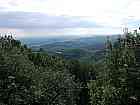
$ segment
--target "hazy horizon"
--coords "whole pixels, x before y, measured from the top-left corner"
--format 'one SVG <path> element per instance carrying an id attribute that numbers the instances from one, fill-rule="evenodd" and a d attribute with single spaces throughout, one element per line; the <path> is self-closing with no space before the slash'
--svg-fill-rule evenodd
<path id="1" fill-rule="evenodd" d="M 52 37 L 63 36 L 72 36 L 76 35 L 76 37 L 83 37 L 93 35 L 103 35 L 118 34 L 122 34 L 122 29 L 123 27 L 127 27 L 131 29 L 133 29 L 139 26 L 140 19 L 139 21 L 140 16 L 137 12 L 140 8 L 139 6 L 140 2 L 139 0 L 105 0 L 107 1 L 99 0 L 13 0 L 1 0 L 0 3 L 0 33 L 5 34 L 3 33 L 11 32 L 17 36 L 15 37 L 47 37 L 54 36 Z"/>

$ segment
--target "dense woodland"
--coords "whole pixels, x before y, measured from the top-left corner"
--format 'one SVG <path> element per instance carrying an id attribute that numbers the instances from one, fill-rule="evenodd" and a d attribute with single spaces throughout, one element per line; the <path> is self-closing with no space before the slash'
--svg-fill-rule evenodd
<path id="1" fill-rule="evenodd" d="M 62 57 L 48 55 L 45 51 L 41 50 L 38 52 L 34 52 L 24 44 L 23 46 L 19 40 L 15 40 L 12 36 L 8 36 L 0 37 L 0 105 L 131 105 L 140 104 L 140 37 L 139 33 L 129 33 L 123 37 L 119 37 L 117 41 L 113 44 L 107 37 L 106 48 L 106 55 L 101 62 L 94 64 L 89 64 L 81 62 L 77 60 L 67 60 Z"/>

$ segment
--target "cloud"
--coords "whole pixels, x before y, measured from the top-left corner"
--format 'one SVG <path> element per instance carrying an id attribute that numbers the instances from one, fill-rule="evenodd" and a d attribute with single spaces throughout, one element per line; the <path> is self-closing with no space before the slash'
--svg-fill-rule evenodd
<path id="1" fill-rule="evenodd" d="M 59 16 L 53 16 L 41 13 L 29 12 L 0 12 L 0 24 L 1 22 L 0 27 L 3 28 L 12 28 L 29 29 L 38 29 L 36 28 L 40 29 L 40 28 L 47 29 L 51 29 L 68 28 L 82 28 L 86 27 L 84 28 L 91 27 L 98 27 L 100 26 L 95 23 L 96 22 L 91 22 L 81 17 Z"/>
<path id="2" fill-rule="evenodd" d="M 96 34 L 96 33 L 100 34 L 113 33 L 121 33 L 121 30 L 124 26 L 133 27 L 140 23 L 139 18 L 140 20 L 140 14 L 137 12 L 140 8 L 140 0 L 13 0 L 0 0 L 0 28 L 21 30 L 17 32 L 21 32 L 25 34 L 36 34 L 36 33 L 41 35 L 44 34 L 50 35 L 56 34 L 54 35 L 64 34 L 68 35 L 69 34 Z"/>
<path id="3" fill-rule="evenodd" d="M 17 37 L 30 37 L 47 36 L 55 36 L 62 35 L 60 36 L 67 35 L 75 35 L 77 34 L 82 36 L 84 34 L 89 34 L 88 30 L 94 28 L 96 28 L 103 27 L 99 25 L 95 23 L 97 22 L 89 21 L 86 17 L 70 16 L 57 16 L 49 15 L 44 13 L 34 12 L 20 12 L 8 11 L 10 12 L 2 11 L 4 12 L 0 12 L 0 32 L 4 33 L 11 32 L 15 34 L 16 34 Z"/>

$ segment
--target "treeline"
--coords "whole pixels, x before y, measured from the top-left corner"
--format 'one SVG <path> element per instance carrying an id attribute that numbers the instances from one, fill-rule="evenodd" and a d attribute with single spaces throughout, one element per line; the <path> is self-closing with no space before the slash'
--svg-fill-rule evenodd
<path id="1" fill-rule="evenodd" d="M 106 53 L 106 57 L 102 61 L 97 64 L 90 64 L 82 63 L 76 60 L 66 60 L 61 57 L 55 56 L 51 56 L 42 50 L 39 52 L 33 52 L 29 47 L 28 49 L 26 45 L 22 45 L 19 40 L 15 40 L 12 36 L 8 36 L 0 37 L 0 104 L 7 105 L 129 105 L 140 104 L 140 57 L 140 36 L 137 32 L 135 37 L 133 33 L 128 33 L 125 38 L 120 38 L 113 44 L 108 38 L 106 45 L 107 46 Z"/>
<path id="2" fill-rule="evenodd" d="M 5 36 L 0 38 L 0 104 L 9 105 L 77 105 L 83 103 L 87 104 L 89 98 L 87 86 L 86 82 L 94 75 L 93 69 L 92 65 L 85 65 L 81 64 L 77 61 L 67 61 L 62 58 L 55 56 L 50 56 L 45 52 L 42 51 L 38 52 L 34 52 L 25 45 L 22 45 L 20 41 L 13 39 L 12 36 Z M 89 74 L 93 72 L 93 75 Z"/>
<path id="3" fill-rule="evenodd" d="M 124 38 L 118 38 L 118 41 L 113 44 L 108 40 L 107 43 L 107 55 L 105 61 L 104 68 L 103 66 L 102 71 L 99 71 L 96 75 L 96 80 L 91 80 L 88 85 L 90 90 L 91 101 L 90 101 L 92 105 L 139 105 L 140 103 L 140 57 L 140 34 L 138 33 L 129 33 L 125 35 Z"/>

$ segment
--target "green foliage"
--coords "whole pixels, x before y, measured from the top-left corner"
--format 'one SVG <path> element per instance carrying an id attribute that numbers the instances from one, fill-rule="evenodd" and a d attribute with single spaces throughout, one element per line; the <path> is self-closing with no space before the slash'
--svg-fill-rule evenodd
<path id="1" fill-rule="evenodd" d="M 140 100 L 140 64 L 140 35 L 137 33 L 128 33 L 125 38 L 120 38 L 114 43 L 107 39 L 107 44 L 106 55 L 103 59 L 93 64 L 89 61 L 86 63 L 81 60 L 68 60 L 64 59 L 59 56 L 51 56 L 42 49 L 38 52 L 34 52 L 25 45 L 21 45 L 20 41 L 16 40 L 9 36 L 0 37 L 0 104 L 9 105 L 35 105 L 33 104 L 42 105 L 130 105 L 139 104 Z M 72 51 L 76 52 L 76 56 L 80 56 L 80 58 L 87 59 L 81 56 L 86 53 L 79 50 L 72 49 Z M 100 55 L 102 59 L 102 54 Z"/>
<path id="2" fill-rule="evenodd" d="M 0 46 L 1 44 L 0 51 L 0 83 L 1 81 L 0 88 L 0 102 L 6 104 L 10 105 L 13 104 L 28 104 L 33 101 L 32 95 L 32 93 L 33 95 L 31 85 L 32 87 L 33 83 L 30 77 L 32 73 L 34 70 L 33 64 L 28 60 L 28 57 L 23 53 L 26 53 L 25 48 L 21 46 L 20 42 L 15 40 L 11 37 L 10 36 L 8 37 L 5 36 L 3 39 L 3 36 L 0 40 Z"/>
<path id="3" fill-rule="evenodd" d="M 37 53 L 32 52 L 31 50 L 26 47 L 26 45 L 21 45 L 20 41 L 15 40 L 10 36 L 0 37 L 0 103 L 7 105 L 31 105 L 35 104 L 42 105 L 55 105 L 53 104 L 62 105 L 74 105 L 76 102 L 76 98 L 78 91 L 77 92 L 78 83 L 74 83 L 73 77 L 69 72 L 66 67 L 66 63 L 62 58 L 49 56 L 45 53 L 41 52 Z"/>
<path id="4" fill-rule="evenodd" d="M 137 63 L 138 53 L 135 52 L 138 51 L 139 47 L 137 47 L 138 44 L 140 40 L 137 39 L 139 39 L 139 35 L 135 36 L 133 34 L 129 33 L 126 36 L 126 38 L 119 38 L 118 41 L 113 44 L 108 40 L 107 43 L 107 53 L 106 62 L 103 68 L 104 68 L 102 72 L 99 72 L 97 73 L 98 75 L 96 80 L 92 81 L 89 82 L 88 86 L 90 90 L 91 102 L 92 105 L 128 105 L 128 104 L 132 105 L 134 104 L 133 102 L 134 100 L 137 104 L 139 102 L 138 100 L 140 99 L 138 94 L 139 94 L 140 91 L 138 89 L 139 85 L 138 83 L 140 82 L 138 78 L 140 75 L 139 76 L 139 71 L 137 68 L 139 64 Z M 134 73 L 135 75 L 135 80 L 134 77 Z M 132 96 L 133 98 L 133 99 L 131 98 Z"/>

